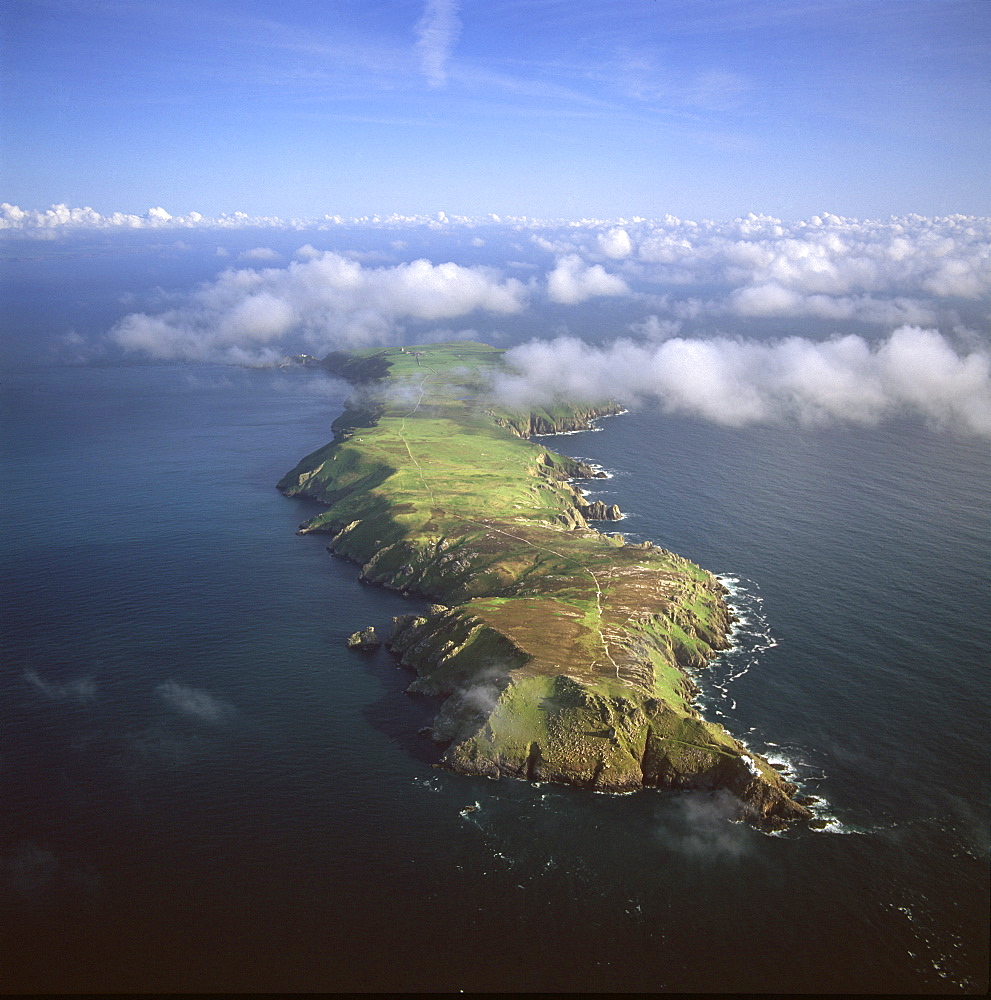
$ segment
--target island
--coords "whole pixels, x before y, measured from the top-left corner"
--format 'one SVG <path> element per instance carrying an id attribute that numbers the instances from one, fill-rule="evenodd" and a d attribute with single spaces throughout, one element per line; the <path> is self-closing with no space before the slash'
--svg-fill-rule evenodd
<path id="1" fill-rule="evenodd" d="M 433 601 L 426 613 L 395 617 L 386 645 L 416 676 L 407 690 L 446 697 L 427 734 L 444 748 L 437 765 L 460 773 L 568 784 L 603 792 L 628 792 L 647 787 L 730 791 L 739 803 L 739 817 L 774 829 L 811 814 L 776 769 L 695 708 L 696 685 L 691 676 L 727 646 L 732 620 L 725 589 L 709 571 L 652 543 L 631 544 L 588 523 L 618 519 L 619 508 L 588 500 L 579 483 L 604 477 L 603 471 L 556 453 L 533 436 L 591 428 L 595 418 L 622 412 L 618 403 L 574 407 L 565 401 L 520 413 L 497 404 L 491 390 L 493 376 L 503 364 L 503 351 L 476 342 L 450 342 L 329 355 L 322 364 L 356 386 L 343 413 L 332 423 L 333 441 L 304 458 L 277 486 L 288 496 L 306 496 L 327 505 L 299 531 L 327 533 L 330 552 L 360 564 L 360 580 Z"/>

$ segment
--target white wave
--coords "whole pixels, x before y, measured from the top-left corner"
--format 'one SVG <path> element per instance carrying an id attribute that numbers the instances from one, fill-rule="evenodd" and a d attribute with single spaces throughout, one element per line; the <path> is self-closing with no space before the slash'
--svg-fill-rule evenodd
<path id="1" fill-rule="evenodd" d="M 572 456 L 575 461 L 581 462 L 593 469 L 594 472 L 604 474 L 606 478 L 614 478 L 615 474 L 609 471 L 599 463 L 583 456 Z"/>
<path id="2" fill-rule="evenodd" d="M 762 774 L 761 770 L 756 763 L 750 756 L 744 755 L 742 759 L 745 765 L 754 776 L 760 778 Z"/>
<path id="3" fill-rule="evenodd" d="M 593 426 L 588 428 L 577 430 L 564 431 L 536 434 L 531 435 L 532 438 L 540 438 L 560 436 L 568 436 L 580 434 L 598 432 L 603 430 L 599 427 Z"/>
<path id="4" fill-rule="evenodd" d="M 815 833 L 845 835 L 853 834 L 858 832 L 845 826 L 837 817 L 830 816 L 821 821 L 826 824 L 823 826 L 814 826 L 810 825 L 810 829 Z"/>
<path id="5" fill-rule="evenodd" d="M 431 792 L 437 793 L 441 791 L 440 783 L 437 778 L 427 778 L 415 777 L 412 782 L 414 784 L 422 787 Z"/>

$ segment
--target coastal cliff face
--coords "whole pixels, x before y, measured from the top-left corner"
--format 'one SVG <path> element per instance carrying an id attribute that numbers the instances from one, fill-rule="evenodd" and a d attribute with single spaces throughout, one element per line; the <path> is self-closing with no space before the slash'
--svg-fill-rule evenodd
<path id="1" fill-rule="evenodd" d="M 426 615 L 397 618 L 387 645 L 417 676 L 408 690 L 447 696 L 430 734 L 446 748 L 439 764 L 462 773 L 562 782 L 603 791 L 627 791 L 646 786 L 730 790 L 739 798 L 741 816 L 772 827 L 809 816 L 775 769 L 696 711 L 689 672 L 701 668 L 726 644 L 731 621 L 721 584 L 705 569 L 649 543 L 635 546 L 590 528 L 588 520 L 619 518 L 619 509 L 586 499 L 570 480 L 595 477 L 596 470 L 521 438 L 545 428 L 576 429 L 618 406 L 548 411 L 523 417 L 487 408 L 485 389 L 502 353 L 484 345 L 463 342 L 333 357 L 327 367 L 367 384 L 334 425 L 334 441 L 306 458 L 278 484 L 287 495 L 306 495 L 328 506 L 299 530 L 327 532 L 330 551 L 361 564 L 361 580 L 438 601 Z"/>
<path id="2" fill-rule="evenodd" d="M 528 780 L 568 783 L 604 792 L 626 792 L 649 786 L 689 789 L 729 789 L 741 801 L 741 815 L 771 827 L 806 816 L 805 810 L 790 799 L 796 789 L 758 756 L 752 754 L 718 726 L 701 718 L 690 706 L 692 683 L 668 677 L 678 688 L 661 693 L 648 665 L 653 657 L 667 659 L 675 652 L 663 635 L 664 619 L 645 624 L 639 637 L 631 639 L 619 684 L 562 672 L 560 666 L 542 661 L 499 631 L 465 609 L 435 608 L 429 616 L 397 617 L 388 647 L 419 675 L 409 690 L 449 697 L 432 728 L 433 738 L 448 747 L 440 762 L 452 770 L 491 777 L 511 776 Z M 702 655 L 697 644 L 689 660 Z"/>
<path id="3" fill-rule="evenodd" d="M 625 411 L 618 403 L 608 402 L 595 407 L 572 407 L 562 404 L 552 407 L 539 407 L 523 412 L 512 412 L 496 408 L 488 410 L 497 424 L 506 428 L 517 437 L 528 438 L 536 436 L 589 430 L 595 427 L 594 421 L 598 418 L 620 414 Z"/>

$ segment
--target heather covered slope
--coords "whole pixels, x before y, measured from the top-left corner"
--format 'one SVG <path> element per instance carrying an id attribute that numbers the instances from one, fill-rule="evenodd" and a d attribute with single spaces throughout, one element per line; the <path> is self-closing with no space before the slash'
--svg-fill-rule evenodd
<path id="1" fill-rule="evenodd" d="M 739 797 L 749 817 L 772 825 L 808 815 L 776 771 L 692 708 L 693 686 L 684 669 L 703 666 L 725 644 L 730 622 L 721 586 L 711 574 L 679 556 L 650 545 L 634 546 L 590 528 L 588 519 L 614 513 L 588 504 L 569 480 L 593 477 L 594 470 L 520 436 L 585 427 L 594 416 L 619 411 L 615 404 L 573 410 L 565 404 L 527 414 L 496 409 L 486 392 L 490 375 L 501 363 L 501 352 L 483 344 L 457 342 L 330 357 L 326 365 L 359 385 L 344 414 L 334 423 L 334 441 L 305 458 L 278 485 L 288 495 L 304 495 L 327 503 L 327 509 L 300 529 L 331 534 L 330 550 L 362 565 L 361 579 L 439 601 L 428 615 L 398 619 L 389 645 L 418 675 L 410 690 L 449 696 L 433 725 L 434 738 L 447 746 L 441 763 L 462 772 L 564 782 L 604 790 L 631 790 L 645 785 L 729 789 Z"/>

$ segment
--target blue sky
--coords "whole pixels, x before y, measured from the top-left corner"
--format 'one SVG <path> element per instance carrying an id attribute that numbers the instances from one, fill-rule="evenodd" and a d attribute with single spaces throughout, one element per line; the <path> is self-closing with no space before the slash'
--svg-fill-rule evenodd
<path id="1" fill-rule="evenodd" d="M 379 213 L 491 213 L 568 218 L 662 217 L 731 218 L 756 210 L 795 220 L 822 211 L 871 219 L 896 214 L 988 214 L 991 4 L 982 0 L 500 0 L 240 0 L 236 3 L 207 0 L 9 0 L 3 3 L 3 200 L 38 210 L 56 202 L 131 213 L 162 205 L 169 211 L 309 217 Z"/>

